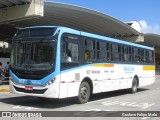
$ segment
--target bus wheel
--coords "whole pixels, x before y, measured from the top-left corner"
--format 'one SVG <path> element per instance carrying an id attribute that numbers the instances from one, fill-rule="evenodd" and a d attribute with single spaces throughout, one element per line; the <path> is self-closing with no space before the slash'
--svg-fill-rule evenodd
<path id="1" fill-rule="evenodd" d="M 79 89 L 79 93 L 77 98 L 77 102 L 80 104 L 87 103 L 89 99 L 90 95 L 90 87 L 88 83 L 86 82 L 82 82 Z"/>
<path id="2" fill-rule="evenodd" d="M 132 87 L 130 91 L 130 92 L 134 94 L 135 93 L 137 92 L 138 86 L 138 82 L 136 78 L 134 78 L 132 82 Z"/>

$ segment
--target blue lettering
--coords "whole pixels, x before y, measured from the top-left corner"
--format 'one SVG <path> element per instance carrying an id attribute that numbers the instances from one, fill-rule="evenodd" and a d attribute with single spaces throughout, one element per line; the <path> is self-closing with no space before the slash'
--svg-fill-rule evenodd
<path id="1" fill-rule="evenodd" d="M 127 72 L 131 73 L 135 71 L 135 68 L 131 66 L 123 66 L 124 71 Z"/>

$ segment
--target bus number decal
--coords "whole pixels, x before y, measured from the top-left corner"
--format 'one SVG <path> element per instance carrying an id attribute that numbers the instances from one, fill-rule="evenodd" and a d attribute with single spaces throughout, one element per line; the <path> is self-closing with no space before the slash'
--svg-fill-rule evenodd
<path id="1" fill-rule="evenodd" d="M 89 74 L 100 74 L 101 73 L 100 70 L 87 70 L 86 73 Z"/>

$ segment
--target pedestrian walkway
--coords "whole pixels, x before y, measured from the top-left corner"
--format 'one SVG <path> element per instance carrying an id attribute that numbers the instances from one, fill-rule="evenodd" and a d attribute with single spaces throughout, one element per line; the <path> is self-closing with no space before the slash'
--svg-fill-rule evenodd
<path id="1" fill-rule="evenodd" d="M 10 90 L 9 85 L 0 85 L 0 92 L 9 92 Z"/>

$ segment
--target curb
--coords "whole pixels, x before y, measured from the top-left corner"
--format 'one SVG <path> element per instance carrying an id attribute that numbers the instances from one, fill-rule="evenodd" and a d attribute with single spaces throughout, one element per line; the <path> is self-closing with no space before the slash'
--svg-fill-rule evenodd
<path id="1" fill-rule="evenodd" d="M 0 86 L 0 92 L 10 92 L 10 90 L 9 86 Z"/>

